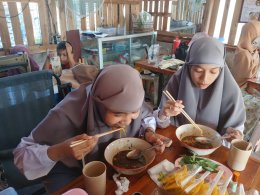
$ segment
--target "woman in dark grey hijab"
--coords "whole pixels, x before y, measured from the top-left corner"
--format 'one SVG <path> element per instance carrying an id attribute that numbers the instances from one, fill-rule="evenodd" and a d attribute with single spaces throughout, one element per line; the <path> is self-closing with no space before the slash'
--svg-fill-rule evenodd
<path id="1" fill-rule="evenodd" d="M 187 56 L 185 65 L 175 74 L 171 78 L 167 84 L 166 88 L 177 101 L 176 103 L 168 100 L 163 95 L 160 105 L 160 110 L 158 110 L 157 121 L 159 126 L 164 127 L 168 126 L 171 123 L 177 126 L 189 123 L 185 117 L 180 113 L 183 108 L 187 113 L 196 123 L 205 125 L 217 130 L 222 135 L 226 133 L 230 136 L 229 141 L 235 138 L 242 138 L 243 134 L 244 124 L 246 116 L 242 96 L 239 88 L 232 76 L 225 62 L 225 49 L 223 44 L 212 38 L 206 37 L 197 40 L 192 44 Z"/>
<path id="2" fill-rule="evenodd" d="M 75 177 L 81 175 L 81 161 L 79 161 L 85 154 L 85 161 L 100 160 L 104 160 L 104 149 L 111 141 L 120 138 L 120 134 L 116 133 L 105 136 L 98 139 L 95 135 L 115 128 L 126 127 L 126 136 L 131 137 L 139 137 L 141 126 L 146 129 L 155 130 L 155 120 L 152 116 L 152 110 L 144 102 L 144 91 L 141 79 L 139 73 L 131 67 L 126 65 L 113 65 L 103 69 L 97 77 L 93 84 L 82 84 L 79 89 L 72 92 L 66 96 L 64 100 L 51 110 L 42 122 L 34 129 L 29 137 L 23 138 L 21 142 L 14 151 L 15 164 L 24 174 L 30 180 L 46 176 L 46 185 L 49 192 L 53 192 Z M 161 145 L 160 151 L 162 152 L 165 146 L 161 140 L 166 138 L 149 131 L 145 134 L 146 141 Z M 85 142 L 74 147 L 70 147 L 71 142 L 85 138 Z"/>

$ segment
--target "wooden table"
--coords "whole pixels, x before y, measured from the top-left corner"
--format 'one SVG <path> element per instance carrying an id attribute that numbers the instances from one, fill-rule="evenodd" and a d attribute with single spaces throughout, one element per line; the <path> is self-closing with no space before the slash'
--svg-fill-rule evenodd
<path id="1" fill-rule="evenodd" d="M 155 159 L 153 163 L 147 168 L 149 168 L 157 164 L 163 160 L 167 159 L 173 163 L 182 154 L 189 153 L 186 149 L 181 146 L 176 137 L 175 132 L 175 127 L 171 126 L 164 129 L 158 129 L 157 132 L 171 138 L 174 141 L 171 147 L 167 148 L 163 154 L 158 154 Z M 157 186 L 150 178 L 147 172 L 145 172 L 132 176 L 126 176 L 130 181 L 129 191 L 126 194 L 132 195 L 135 192 L 140 192 L 145 195 L 151 194 Z M 245 170 L 241 172 L 241 174 L 238 181 L 244 184 L 245 189 L 253 188 L 260 190 L 260 164 L 250 159 L 249 160 Z M 228 149 L 222 146 L 212 154 L 206 157 L 215 160 L 227 166 Z M 78 187 L 84 189 L 83 179 L 82 175 L 59 190 L 53 194 L 58 195 L 70 189 Z M 114 172 L 111 167 L 108 166 L 107 182 L 107 186 L 106 195 L 113 195 L 116 189 L 116 185 L 111 176 Z"/>
<path id="2" fill-rule="evenodd" d="M 248 79 L 247 82 L 247 87 L 249 88 L 253 88 L 259 90 L 260 90 L 260 79 L 258 78 L 254 78 L 252 79 Z"/>
<path id="3" fill-rule="evenodd" d="M 153 64 L 148 63 L 148 60 L 146 59 L 144 60 L 139 60 L 134 62 L 135 67 L 143 69 L 148 70 L 158 75 L 159 77 L 159 85 L 157 106 L 159 106 L 160 100 L 161 100 L 162 92 L 164 85 L 164 75 L 172 75 L 177 71 L 168 68 L 166 69 L 162 69 L 157 66 L 156 66 Z"/>

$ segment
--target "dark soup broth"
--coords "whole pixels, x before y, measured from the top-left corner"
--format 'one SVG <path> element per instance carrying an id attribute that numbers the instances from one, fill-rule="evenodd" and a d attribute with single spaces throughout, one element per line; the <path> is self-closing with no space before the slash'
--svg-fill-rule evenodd
<path id="1" fill-rule="evenodd" d="M 181 139 L 183 140 L 180 140 L 190 146 L 201 149 L 212 149 L 213 147 L 214 146 L 210 143 L 204 143 L 196 141 L 196 139 L 195 138 L 199 136 L 187 136 Z"/>
<path id="2" fill-rule="evenodd" d="M 117 166 L 118 167 L 129 169 L 138 168 L 143 167 L 146 163 L 145 157 L 143 156 L 142 156 L 138 159 L 128 159 L 126 155 L 127 153 L 131 151 L 132 150 L 123 150 L 125 151 L 121 151 L 114 156 L 113 159 L 113 165 Z"/>

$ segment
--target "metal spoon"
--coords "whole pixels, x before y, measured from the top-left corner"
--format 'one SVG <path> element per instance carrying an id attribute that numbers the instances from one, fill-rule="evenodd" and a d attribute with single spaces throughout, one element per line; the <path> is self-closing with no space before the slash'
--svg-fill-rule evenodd
<path id="1" fill-rule="evenodd" d="M 204 136 L 199 136 L 195 138 L 196 141 L 204 144 L 212 143 L 212 139 Z M 231 137 L 229 136 L 221 136 L 222 139 L 225 139 Z"/>
<path id="2" fill-rule="evenodd" d="M 145 152 L 158 146 L 162 146 L 158 144 L 157 144 L 143 150 L 138 149 L 134 149 L 130 151 L 126 154 L 126 157 L 129 159 L 138 159 L 143 155 L 144 155 Z M 173 140 L 169 139 L 165 139 L 167 140 L 163 140 L 163 144 L 167 145 L 168 144 Z"/>

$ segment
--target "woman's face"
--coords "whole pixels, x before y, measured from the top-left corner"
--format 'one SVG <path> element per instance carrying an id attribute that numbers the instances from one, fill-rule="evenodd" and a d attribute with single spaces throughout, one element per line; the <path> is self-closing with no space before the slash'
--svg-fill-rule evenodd
<path id="1" fill-rule="evenodd" d="M 58 55 L 60 58 L 61 64 L 68 64 L 69 62 L 67 52 L 65 48 L 64 50 L 60 50 L 58 51 Z"/>
<path id="2" fill-rule="evenodd" d="M 132 120 L 136 119 L 139 115 L 140 113 L 140 109 L 139 111 L 130 113 L 126 113 L 116 112 L 107 111 L 107 112 L 105 116 L 105 123 L 109 126 L 113 128 L 119 128 L 124 127 L 130 124 Z"/>
<path id="3" fill-rule="evenodd" d="M 190 70 L 191 70 L 190 72 L 192 81 L 196 87 L 200 88 L 201 89 L 205 89 L 207 88 L 216 80 L 220 73 L 220 68 L 215 66 L 215 65 L 204 64 L 202 65 L 193 65 Z"/>

